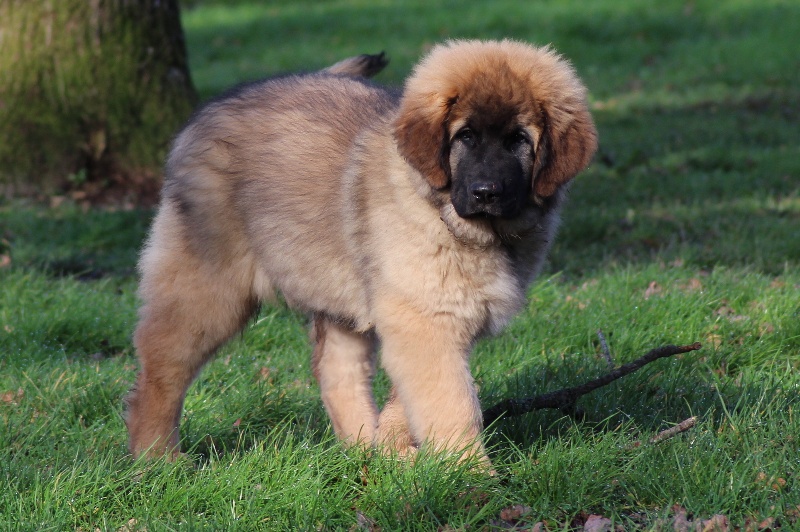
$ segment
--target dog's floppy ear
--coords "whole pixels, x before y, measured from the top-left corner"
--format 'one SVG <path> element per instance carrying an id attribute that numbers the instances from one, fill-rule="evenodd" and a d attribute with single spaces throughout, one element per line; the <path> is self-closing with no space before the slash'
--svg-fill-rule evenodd
<path id="1" fill-rule="evenodd" d="M 561 185 L 569 181 L 589 164 L 597 148 L 597 133 L 594 123 L 585 103 L 581 102 L 569 108 L 562 108 L 549 112 L 545 111 L 545 124 L 542 136 L 536 151 L 536 160 L 533 179 L 533 194 L 542 197 L 552 196 Z"/>
<path id="2" fill-rule="evenodd" d="M 407 91 L 401 102 L 397 118 L 394 124 L 394 136 L 400 153 L 427 181 L 435 189 L 442 189 L 449 185 L 451 174 L 449 163 L 449 143 L 447 127 L 447 120 L 450 109 L 456 99 L 455 95 L 449 97 L 434 93 L 418 93 L 414 91 Z"/>

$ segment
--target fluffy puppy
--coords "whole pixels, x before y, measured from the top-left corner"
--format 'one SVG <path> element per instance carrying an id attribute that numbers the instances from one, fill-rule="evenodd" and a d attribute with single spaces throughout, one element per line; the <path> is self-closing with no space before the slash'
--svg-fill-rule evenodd
<path id="1" fill-rule="evenodd" d="M 524 303 L 526 290 L 541 267 L 554 237 L 568 182 L 588 164 L 597 146 L 596 131 L 586 105 L 586 91 L 570 64 L 551 50 L 511 41 L 453 41 L 435 47 L 416 67 L 400 94 L 364 81 L 353 61 L 318 73 L 261 81 L 237 88 L 201 108 L 177 137 L 168 160 L 162 202 L 140 261 L 142 306 L 134 340 L 142 369 L 128 398 L 127 422 L 133 455 L 178 453 L 178 427 L 185 393 L 203 365 L 222 344 L 242 329 L 260 302 L 273 300 L 278 293 L 289 305 L 313 315 L 313 371 L 337 436 L 348 442 L 375 443 L 404 452 L 424 444 L 486 459 L 481 439 L 481 410 L 469 366 L 469 354 L 477 338 L 500 331 Z M 393 387 L 389 401 L 379 414 L 371 388 L 377 349 Z"/>

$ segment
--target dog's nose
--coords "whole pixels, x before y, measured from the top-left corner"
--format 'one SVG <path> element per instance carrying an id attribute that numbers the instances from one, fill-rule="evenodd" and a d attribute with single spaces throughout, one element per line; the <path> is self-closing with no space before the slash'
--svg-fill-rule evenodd
<path id="1" fill-rule="evenodd" d="M 503 191 L 502 185 L 500 183 L 488 181 L 479 181 L 470 184 L 469 189 L 470 193 L 477 203 L 484 205 L 492 204 L 498 200 Z"/>

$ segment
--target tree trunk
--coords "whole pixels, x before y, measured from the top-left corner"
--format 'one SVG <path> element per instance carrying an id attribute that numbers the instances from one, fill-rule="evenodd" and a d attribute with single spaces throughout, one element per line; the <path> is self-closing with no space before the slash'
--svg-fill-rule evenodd
<path id="1" fill-rule="evenodd" d="M 150 202 L 156 198 L 161 178 L 161 170 L 171 137 L 187 118 L 197 100 L 189 72 L 177 0 L 0 0 L 0 182 L 8 194 L 40 196 L 65 193 L 92 201 L 121 201 Z"/>

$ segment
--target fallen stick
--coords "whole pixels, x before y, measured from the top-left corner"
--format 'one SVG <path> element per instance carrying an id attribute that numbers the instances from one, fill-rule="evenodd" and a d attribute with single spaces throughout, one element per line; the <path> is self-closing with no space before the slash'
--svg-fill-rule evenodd
<path id="1" fill-rule="evenodd" d="M 613 370 L 615 366 L 604 334 L 602 329 L 598 329 L 597 333 L 600 343 L 602 353 L 607 363 L 610 370 Z"/>
<path id="2" fill-rule="evenodd" d="M 695 415 L 673 426 L 663 430 L 649 439 L 647 443 L 656 444 L 666 440 L 690 429 L 696 425 L 697 419 Z M 629 447 L 629 449 L 634 449 L 640 447 L 643 443 L 640 441 L 634 441 Z"/>
<path id="3" fill-rule="evenodd" d="M 570 413 L 574 412 L 577 399 L 620 378 L 636 371 L 653 361 L 678 354 L 694 351 L 701 349 L 701 344 L 697 342 L 690 345 L 681 346 L 669 345 L 653 349 L 639 359 L 623 365 L 600 377 L 575 387 L 562 389 L 536 396 L 520 399 L 507 399 L 483 411 L 484 426 L 488 426 L 501 417 L 519 416 L 537 409 L 554 408 Z"/>
<path id="4" fill-rule="evenodd" d="M 686 431 L 695 426 L 697 421 L 697 417 L 693 416 L 671 427 L 666 429 L 653 436 L 649 441 L 651 444 L 655 444 L 670 438 L 678 434 Z"/>

